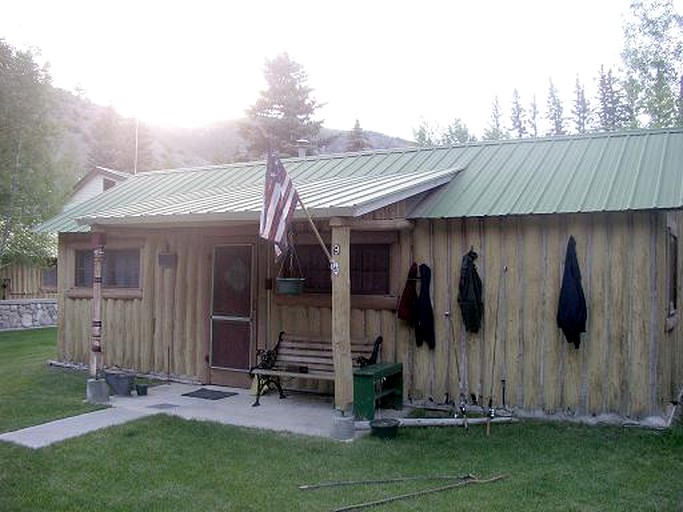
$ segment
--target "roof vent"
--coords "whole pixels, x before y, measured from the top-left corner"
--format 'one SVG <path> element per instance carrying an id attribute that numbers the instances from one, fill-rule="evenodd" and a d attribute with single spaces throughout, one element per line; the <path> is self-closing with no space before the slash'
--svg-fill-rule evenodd
<path id="1" fill-rule="evenodd" d="M 310 141 L 309 141 L 305 139 L 298 139 L 300 140 L 296 140 L 296 147 L 298 151 L 298 155 L 301 159 L 302 158 L 306 157 L 307 150 L 310 145 Z"/>

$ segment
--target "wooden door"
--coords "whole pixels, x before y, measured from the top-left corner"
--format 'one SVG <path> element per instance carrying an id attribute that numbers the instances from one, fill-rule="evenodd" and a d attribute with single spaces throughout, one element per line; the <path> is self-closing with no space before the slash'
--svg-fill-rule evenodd
<path id="1" fill-rule="evenodd" d="M 225 245 L 214 248 L 212 316 L 211 317 L 212 330 L 211 339 L 211 367 L 216 368 L 242 371 L 250 369 L 252 348 L 253 318 L 252 275 L 253 249 L 252 245 Z"/>

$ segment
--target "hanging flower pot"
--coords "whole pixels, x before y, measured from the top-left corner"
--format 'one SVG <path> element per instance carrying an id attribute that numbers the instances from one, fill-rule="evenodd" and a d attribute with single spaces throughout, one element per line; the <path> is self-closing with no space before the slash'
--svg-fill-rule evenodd
<path id="1" fill-rule="evenodd" d="M 292 234 L 290 232 L 288 249 L 283 258 L 279 273 L 275 280 L 276 288 L 276 293 L 284 295 L 298 295 L 303 293 L 305 279 L 302 274 L 301 267 L 296 251 Z"/>
<path id="2" fill-rule="evenodd" d="M 298 295 L 303 293 L 304 287 L 305 278 L 299 277 L 300 278 L 292 277 L 276 277 L 276 290 L 278 294 L 287 295 Z"/>

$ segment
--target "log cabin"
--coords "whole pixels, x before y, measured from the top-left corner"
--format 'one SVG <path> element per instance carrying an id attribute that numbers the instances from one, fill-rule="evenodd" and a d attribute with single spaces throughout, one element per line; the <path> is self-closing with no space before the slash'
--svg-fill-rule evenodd
<path id="1" fill-rule="evenodd" d="M 330 340 L 340 322 L 348 339 L 383 337 L 381 360 L 403 362 L 405 399 L 441 402 L 463 395 L 472 400 L 502 402 L 502 380 L 506 381 L 506 406 L 530 413 L 588 416 L 611 414 L 634 419 L 663 415 L 679 395 L 683 381 L 683 335 L 680 314 L 681 241 L 678 226 L 683 230 L 683 129 L 661 129 L 483 142 L 432 148 L 414 148 L 292 158 L 282 160 L 325 243 L 349 261 L 348 307 L 334 312 L 329 266 L 301 209 L 296 210 L 291 232 L 299 267 L 305 278 L 303 294 L 279 294 L 275 282 L 284 269 L 275 261 L 272 244 L 258 238 L 265 161 L 137 173 L 108 191 L 73 207 L 40 226 L 41 231 L 59 232 L 59 359 L 87 363 L 90 347 L 93 233 L 104 239 L 105 258 L 102 291 L 102 348 L 105 365 L 164 374 L 208 383 L 248 387 L 257 349 L 272 347 L 281 330 Z M 586 331 L 578 348 L 566 341 L 556 322 L 568 238 L 574 236 L 587 308 Z M 435 348 L 416 344 L 414 330 L 397 316 L 397 305 L 413 262 L 431 268 L 430 300 L 433 307 Z M 480 331 L 467 333 L 458 306 L 458 289 L 462 258 L 471 248 L 479 254 L 476 263 L 483 285 L 483 317 Z M 335 383 L 297 379 L 288 386 L 333 394 Z"/>

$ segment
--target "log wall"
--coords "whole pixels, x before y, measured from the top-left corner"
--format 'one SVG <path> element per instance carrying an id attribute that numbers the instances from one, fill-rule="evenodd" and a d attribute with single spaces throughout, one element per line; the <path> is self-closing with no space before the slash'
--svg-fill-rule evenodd
<path id="1" fill-rule="evenodd" d="M 140 290 L 103 290 L 102 313 L 102 346 L 105 367 L 111 366 L 209 381 L 210 305 L 212 285 L 212 253 L 214 245 L 226 243 L 244 243 L 244 235 L 231 235 L 228 230 L 181 231 L 160 230 L 144 233 L 115 231 L 107 234 L 106 247 L 141 247 Z M 60 358 L 67 361 L 88 362 L 90 344 L 91 290 L 73 288 L 75 250 L 89 248 L 89 236 L 61 235 L 59 258 L 64 264 L 59 266 L 60 310 Z M 175 254 L 177 264 L 163 267 L 159 262 L 159 254 Z M 247 240 L 255 242 L 253 235 Z"/>
<path id="2" fill-rule="evenodd" d="M 506 379 L 508 406 L 549 413 L 567 412 L 579 415 L 615 413 L 636 418 L 663 412 L 670 400 L 674 400 L 683 382 L 683 346 L 680 324 L 667 331 L 667 230 L 665 213 L 643 212 L 477 219 L 417 220 L 413 232 L 402 232 L 392 254 L 392 260 L 399 263 L 401 279 L 392 279 L 392 294 L 399 295 L 411 262 L 426 263 L 432 268 L 432 295 L 437 341 L 435 350 L 415 346 L 413 333 L 396 317 L 394 309 L 351 309 L 351 337 L 384 336 L 382 359 L 404 362 L 405 397 L 443 402 L 448 397 L 457 400 L 461 390 L 485 404 L 493 393 L 494 403 L 501 404 L 501 380 Z M 579 349 L 566 342 L 555 322 L 568 236 L 574 235 L 588 308 L 588 324 Z M 484 285 L 485 318 L 479 334 L 466 333 L 456 300 L 461 258 L 472 246 L 479 254 L 477 266 Z M 271 336 L 283 329 L 330 338 L 331 333 L 330 308 L 279 303 L 274 303 Z"/>
<path id="3" fill-rule="evenodd" d="M 413 230 L 400 231 L 393 239 L 391 262 L 391 297 L 359 304 L 352 298 L 350 318 L 351 339 L 383 337 L 382 360 L 403 362 L 405 396 L 415 399 L 457 400 L 461 391 L 485 403 L 492 393 L 495 404 L 501 402 L 501 378 L 506 380 L 508 406 L 549 413 L 568 412 L 580 415 L 615 413 L 636 418 L 663 412 L 683 384 L 683 336 L 681 323 L 667 317 L 667 213 L 637 212 L 470 219 L 417 220 Z M 258 285 L 255 332 L 259 349 L 273 344 L 280 330 L 331 338 L 331 307 L 329 302 L 278 298 L 266 285 L 278 270 L 271 265 L 273 252 L 253 236 L 208 229 L 182 232 L 166 230 L 107 233 L 107 246 L 125 245 L 135 241 L 141 246 L 141 290 L 125 297 L 103 293 L 103 341 L 105 364 L 191 377 L 207 382 L 211 379 L 206 358 L 209 352 L 212 248 L 219 243 L 248 241 L 258 246 L 254 277 Z M 60 354 L 62 359 L 87 362 L 90 333 L 90 300 L 87 293 L 72 289 L 74 248 L 87 246 L 87 237 L 60 236 L 59 273 Z M 436 349 L 415 346 L 413 332 L 396 317 L 395 307 L 412 261 L 428 264 L 432 270 L 431 296 L 435 315 Z M 557 306 L 568 236 L 574 235 L 589 309 L 587 331 L 578 350 L 566 342 L 556 324 Z M 456 299 L 461 258 L 472 246 L 479 254 L 477 266 L 484 285 L 485 318 L 480 333 L 465 333 Z M 177 266 L 163 269 L 158 263 L 159 253 L 176 253 Z M 299 382 L 304 389 L 330 392 L 332 383 Z M 402 211 L 387 211 L 385 216 L 402 215 Z M 683 274 L 680 255 L 678 276 Z M 243 233 L 256 233 L 253 226 Z"/>

